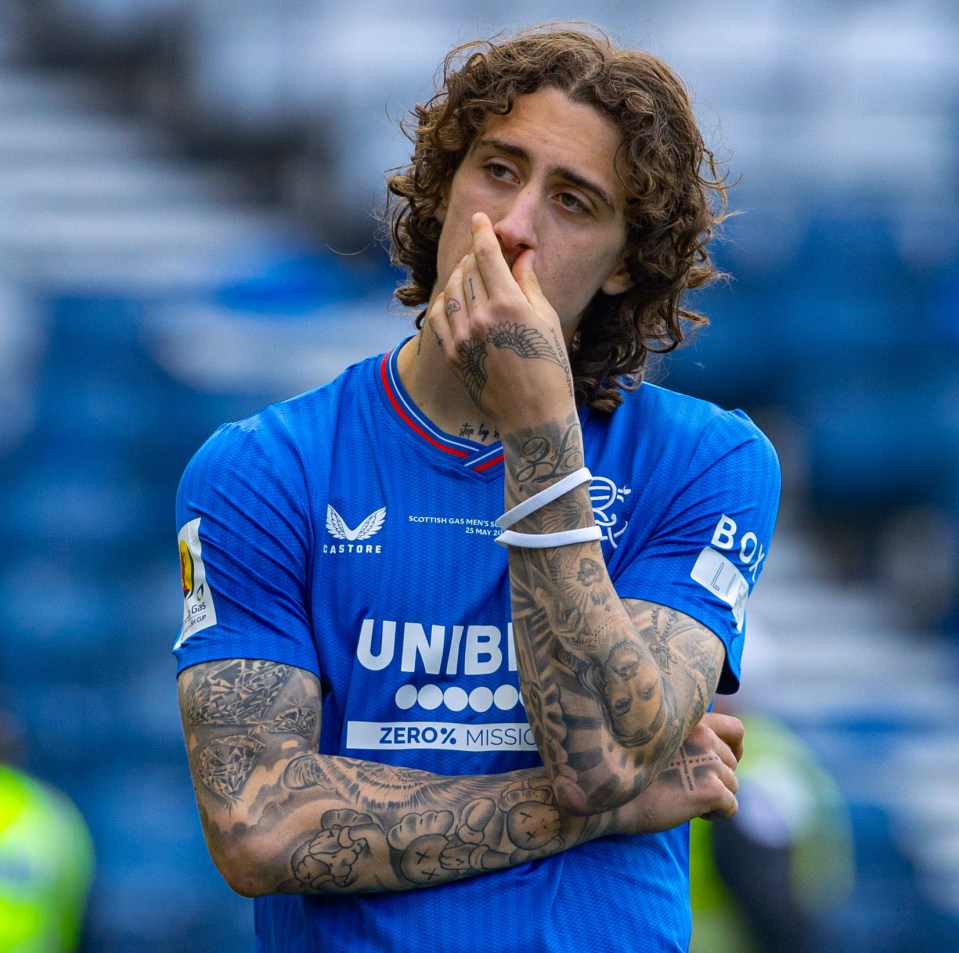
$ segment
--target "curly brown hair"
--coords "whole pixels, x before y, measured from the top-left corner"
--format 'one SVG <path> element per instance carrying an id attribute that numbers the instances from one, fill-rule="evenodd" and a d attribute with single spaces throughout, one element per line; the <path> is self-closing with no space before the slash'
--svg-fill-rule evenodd
<path id="1" fill-rule="evenodd" d="M 706 248 L 727 213 L 726 181 L 699 130 L 684 85 L 664 62 L 648 53 L 618 48 L 599 29 L 549 25 L 526 30 L 507 40 L 476 41 L 454 48 L 444 60 L 438 91 L 425 105 L 416 105 L 404 130 L 415 145 L 411 163 L 388 177 L 388 210 L 393 262 L 408 269 L 407 281 L 396 290 L 397 299 L 409 308 L 427 304 L 437 277 L 437 249 L 442 225 L 436 216 L 454 175 L 490 115 L 509 114 L 517 97 L 545 88 L 560 89 L 575 103 L 593 106 L 623 133 L 615 164 L 627 194 L 625 263 L 633 283 L 629 291 L 611 296 L 598 292 L 585 311 L 572 344 L 570 356 L 578 404 L 609 412 L 621 404 L 622 392 L 639 386 L 650 353 L 672 352 L 707 318 L 683 305 L 684 293 L 712 282 L 719 274 Z M 415 324 L 421 329 L 426 312 L 419 314 Z"/>

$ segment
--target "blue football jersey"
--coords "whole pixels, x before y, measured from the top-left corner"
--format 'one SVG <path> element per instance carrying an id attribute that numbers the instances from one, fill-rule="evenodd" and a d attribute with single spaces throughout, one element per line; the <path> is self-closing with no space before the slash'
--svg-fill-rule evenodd
<path id="1" fill-rule="evenodd" d="M 490 774 L 542 765 L 523 706 L 513 642 L 506 552 L 493 542 L 504 503 L 502 446 L 441 432 L 413 405 L 398 376 L 395 351 L 354 365 L 328 385 L 221 427 L 192 459 L 181 482 L 176 508 L 184 583 L 184 622 L 174 650 L 180 670 L 196 663 L 229 658 L 260 658 L 300 667 L 319 676 L 324 694 L 320 751 L 452 775 Z M 747 602 L 769 549 L 780 492 L 779 465 L 770 443 L 746 416 L 643 382 L 613 415 L 581 411 L 592 503 L 609 572 L 619 595 L 668 605 L 698 619 L 722 640 L 727 654 L 719 690 L 734 691 L 738 684 Z M 447 953 L 489 951 L 682 951 L 688 947 L 690 928 L 686 826 L 656 835 L 603 838 L 549 858 L 447 885 L 404 893 L 329 896 L 277 895 L 255 900 L 259 951 L 418 951 L 424 944 Z"/>

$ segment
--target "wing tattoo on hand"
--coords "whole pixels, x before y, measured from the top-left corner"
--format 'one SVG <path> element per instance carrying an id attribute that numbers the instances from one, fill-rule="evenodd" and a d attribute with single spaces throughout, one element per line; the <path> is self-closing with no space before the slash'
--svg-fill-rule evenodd
<path id="1" fill-rule="evenodd" d="M 486 340 L 496 348 L 512 350 L 521 357 L 527 359 L 546 359 L 562 367 L 566 366 L 562 356 L 558 354 L 544 335 L 536 329 L 512 322 L 504 322 L 490 329 Z"/>
<path id="2" fill-rule="evenodd" d="M 486 348 L 485 341 L 469 341 L 459 345 L 458 350 L 460 361 L 460 372 L 464 383 L 471 398 L 476 405 L 480 407 L 480 399 L 487 380 L 487 374 L 485 370 Z"/>

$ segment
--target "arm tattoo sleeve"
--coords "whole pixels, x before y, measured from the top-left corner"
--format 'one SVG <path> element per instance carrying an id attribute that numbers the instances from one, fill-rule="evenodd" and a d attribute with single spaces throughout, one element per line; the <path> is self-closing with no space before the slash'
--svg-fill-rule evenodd
<path id="1" fill-rule="evenodd" d="M 180 675 L 180 697 L 186 741 L 201 816 L 215 860 L 241 892 L 338 892 L 407 890 L 452 881 L 551 855 L 583 840 L 601 835 L 613 821 L 567 817 L 558 810 L 549 780 L 541 768 L 488 776 L 444 777 L 420 771 L 318 753 L 320 694 L 317 678 L 299 669 L 259 660 L 234 660 L 196 665 Z"/>
<path id="2" fill-rule="evenodd" d="M 719 640 L 699 623 L 680 612 L 650 603 L 623 603 L 612 586 L 598 542 L 543 549 L 511 549 L 509 553 L 514 635 L 527 709 L 542 756 L 555 785 L 573 809 L 589 810 L 621 804 L 638 794 L 663 770 L 705 711 L 717 684 Z M 504 439 L 508 470 L 506 503 L 509 507 L 582 465 L 582 438 L 577 418 L 572 417 L 540 427 L 535 433 L 513 434 Z M 581 486 L 521 520 L 523 532 L 553 533 L 591 524 L 593 517 L 587 488 Z"/>

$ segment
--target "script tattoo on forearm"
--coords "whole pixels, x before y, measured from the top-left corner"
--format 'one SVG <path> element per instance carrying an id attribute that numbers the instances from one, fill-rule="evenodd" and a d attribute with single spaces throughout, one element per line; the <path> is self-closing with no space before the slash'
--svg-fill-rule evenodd
<path id="1" fill-rule="evenodd" d="M 555 353 L 561 356 L 561 360 L 558 362 L 564 372 L 566 380 L 568 392 L 571 398 L 575 401 L 575 391 L 572 373 L 567 351 L 565 345 L 561 340 L 555 328 L 549 328 L 553 341 Z"/>
<path id="2" fill-rule="evenodd" d="M 579 419 L 575 413 L 570 413 L 565 419 L 548 422 L 534 430 L 519 431 L 504 437 L 504 447 L 510 455 L 511 462 L 507 476 L 507 504 L 512 507 L 522 498 L 539 491 L 545 484 L 550 484 L 582 467 L 584 460 Z"/>

